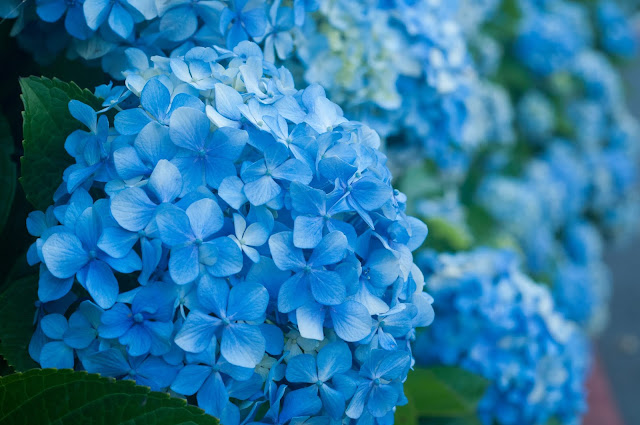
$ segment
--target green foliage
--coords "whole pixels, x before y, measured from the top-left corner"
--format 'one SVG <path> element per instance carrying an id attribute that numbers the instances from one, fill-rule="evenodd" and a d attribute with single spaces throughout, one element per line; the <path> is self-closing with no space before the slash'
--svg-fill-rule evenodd
<path id="1" fill-rule="evenodd" d="M 52 203 L 53 194 L 61 182 L 64 169 L 72 163 L 72 159 L 64 149 L 65 139 L 75 130 L 83 128 L 83 124 L 73 118 L 68 109 L 69 100 L 76 99 L 98 109 L 102 102 L 89 91 L 79 87 L 74 83 L 67 83 L 59 80 L 33 76 L 20 79 L 24 109 L 23 119 L 24 145 L 24 155 L 21 160 L 22 174 L 20 180 L 29 201 L 35 208 L 43 210 Z"/>
<path id="2" fill-rule="evenodd" d="M 448 252 L 466 250 L 470 248 L 473 241 L 471 235 L 463 229 L 458 226 L 454 225 L 443 219 L 437 218 L 424 219 L 429 229 L 429 236 L 425 243 L 427 247 L 443 252 Z"/>
<path id="3" fill-rule="evenodd" d="M 11 281 L 0 295 L 0 354 L 12 368 L 18 371 L 25 371 L 39 366 L 29 357 L 28 348 L 30 339 L 34 331 L 35 302 L 37 298 L 37 276 L 33 275 Z"/>
<path id="4" fill-rule="evenodd" d="M 7 222 L 15 194 L 16 182 L 16 164 L 12 161 L 11 156 L 14 152 L 13 140 L 11 136 L 9 123 L 4 115 L 0 114 L 0 233 Z"/>
<path id="5" fill-rule="evenodd" d="M 453 367 L 436 367 L 427 369 L 423 368 L 418 368 L 410 373 L 405 384 L 405 394 L 409 400 L 408 404 L 397 409 L 396 416 L 396 423 L 404 425 L 416 425 L 420 424 L 439 425 L 479 425 L 476 415 L 476 408 L 488 385 L 488 380 L 461 369 Z"/>
<path id="6" fill-rule="evenodd" d="M 67 370 L 44 369 L 15 374 L 0 378 L 0 422 L 4 425 L 54 424 L 67 425 L 85 424 L 106 425 L 114 424 L 145 425 L 218 425 L 217 419 L 204 413 L 201 409 L 187 405 L 185 400 L 171 397 L 166 393 L 151 392 L 149 388 L 135 385 L 134 381 L 119 381 L 82 372 Z"/>

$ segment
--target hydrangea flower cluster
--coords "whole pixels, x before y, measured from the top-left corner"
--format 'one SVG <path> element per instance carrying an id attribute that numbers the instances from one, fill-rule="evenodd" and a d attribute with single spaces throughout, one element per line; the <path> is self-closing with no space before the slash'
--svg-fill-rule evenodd
<path id="1" fill-rule="evenodd" d="M 390 141 L 401 139 L 401 149 L 408 145 L 417 145 L 427 157 L 444 170 L 458 172 L 466 167 L 467 155 L 477 140 L 468 141 L 461 136 L 466 116 L 466 100 L 475 85 L 475 75 L 462 32 L 456 20 L 457 4 L 453 2 L 417 0 L 380 2 L 376 1 L 332 0 L 320 3 L 318 11 L 302 28 L 301 36 L 296 39 L 296 59 L 301 62 L 300 70 L 306 83 L 319 83 L 325 87 L 330 98 L 343 107 L 348 115 L 369 124 Z"/>
<path id="2" fill-rule="evenodd" d="M 512 252 L 486 249 L 478 249 L 467 253 L 441 254 L 426 253 L 420 258 L 425 272 L 425 285 L 436 300 L 437 321 L 426 331 L 419 334 L 413 348 L 417 363 L 423 365 L 441 364 L 458 366 L 489 379 L 491 383 L 478 407 L 478 415 L 484 425 L 531 425 L 548 423 L 553 417 L 563 424 L 577 424 L 586 407 L 583 386 L 589 366 L 588 343 L 578 328 L 555 311 L 552 298 L 547 288 L 532 281 L 519 270 L 516 257 Z"/>
<path id="3" fill-rule="evenodd" d="M 80 57 L 89 62 L 100 61 L 101 68 L 120 80 L 130 64 L 127 50 L 133 47 L 151 55 L 180 55 L 193 46 L 234 48 L 240 41 L 251 40 L 260 45 L 267 60 L 276 63 L 282 62 L 292 71 L 298 84 L 308 85 L 318 83 L 327 89 L 328 98 L 340 105 L 350 117 L 371 126 L 386 140 L 401 140 L 416 147 L 448 175 L 459 178 L 467 168 L 472 154 L 482 141 L 482 133 L 463 131 L 468 109 L 467 101 L 479 87 L 467 50 L 465 37 L 457 21 L 458 6 L 456 2 L 425 0 L 364 1 L 346 0 L 319 1 L 315 0 L 210 0 L 187 3 L 176 0 L 120 0 L 112 2 L 93 0 L 67 2 L 63 0 L 29 0 L 8 11 L 0 10 L 1 16 L 18 19 L 12 32 L 26 48 L 43 61 L 66 50 L 69 57 Z"/>
<path id="4" fill-rule="evenodd" d="M 126 84 L 133 94 L 127 97 L 122 87 L 99 87 L 106 96 L 105 109 L 118 109 L 112 127 L 108 117 L 75 100 L 69 103 L 70 113 L 87 127 L 68 136 L 64 147 L 76 162 L 65 170 L 53 207 L 28 216 L 28 230 L 39 238 L 29 251 L 29 263 L 40 265 L 38 328 L 30 346 L 31 355 L 44 367 L 77 368 L 126 379 L 197 400 L 198 405 L 227 425 L 251 422 L 270 424 L 301 423 L 310 417 L 324 422 L 358 420 L 391 424 L 395 407 L 407 402 L 401 387 L 413 362 L 410 344 L 417 327 L 429 325 L 433 319 L 432 298 L 423 291 L 424 280 L 410 253 L 422 244 L 428 231 L 422 222 L 405 214 L 405 195 L 393 190 L 378 135 L 363 124 L 346 120 L 338 106 L 327 99 L 320 85 L 296 91 L 290 72 L 264 61 L 260 47 L 245 40 L 232 50 L 196 47 L 171 58 L 151 57 L 148 70 L 130 72 Z"/>
<path id="5" fill-rule="evenodd" d="M 51 60 L 64 51 L 71 57 L 79 57 L 88 61 L 100 60 L 102 68 L 116 78 L 121 79 L 126 63 L 125 50 L 130 47 L 136 47 L 151 55 L 166 54 L 185 43 L 207 46 L 216 45 L 231 49 L 242 41 L 250 40 L 262 44 L 268 59 L 273 61 L 276 55 L 282 59 L 288 56 L 293 48 L 292 29 L 303 25 L 306 15 L 318 8 L 317 0 L 295 0 L 283 2 L 279 0 L 200 0 L 189 2 L 178 0 L 21 0 L 0 8 L 0 18 L 17 18 L 11 32 L 27 50 L 32 51 L 37 59 L 44 61 Z"/>

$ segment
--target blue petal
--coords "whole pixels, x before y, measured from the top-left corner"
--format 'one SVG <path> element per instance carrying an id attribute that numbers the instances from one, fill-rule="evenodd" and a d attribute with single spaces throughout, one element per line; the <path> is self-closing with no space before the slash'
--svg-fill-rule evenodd
<path id="1" fill-rule="evenodd" d="M 271 236 L 269 239 L 269 247 L 273 260 L 280 270 L 298 270 L 303 269 L 306 265 L 302 250 L 295 247 L 293 243 L 293 236 L 292 232 L 281 232 Z"/>
<path id="2" fill-rule="evenodd" d="M 118 283 L 110 267 L 102 261 L 94 260 L 89 263 L 86 279 L 84 285 L 91 296 L 100 307 L 105 308 L 111 307 L 116 301 L 118 294 Z"/>
<path id="3" fill-rule="evenodd" d="M 345 409 L 345 397 L 338 391 L 331 388 L 327 385 L 322 385 L 319 390 L 321 399 L 324 407 L 328 414 L 334 419 L 341 419 L 344 413 Z"/>
<path id="4" fill-rule="evenodd" d="M 70 291 L 74 281 L 73 277 L 61 279 L 52 275 L 44 265 L 41 265 L 38 286 L 38 297 L 41 302 L 47 302 L 60 299 Z"/>
<path id="5" fill-rule="evenodd" d="M 184 247 L 171 249 L 169 263 L 169 270 L 171 277 L 177 284 L 181 285 L 189 283 L 195 280 L 199 276 L 200 270 L 198 247 L 194 245 Z"/>
<path id="6" fill-rule="evenodd" d="M 222 323 L 219 319 L 202 313 L 198 311 L 193 311 L 189 313 L 183 326 L 175 337 L 175 341 L 178 346 L 187 352 L 198 353 L 204 351 L 210 345 Z"/>
<path id="7" fill-rule="evenodd" d="M 367 410 L 375 417 L 382 417 L 391 410 L 395 406 L 398 399 L 398 393 L 391 385 L 381 385 L 372 387 L 367 403 Z"/>
<path id="8" fill-rule="evenodd" d="M 193 12 L 192 7 L 175 7 L 164 14 L 160 22 L 160 30 L 167 39 L 174 42 L 181 42 L 188 39 L 190 37 L 196 32 L 198 25 L 197 15 Z"/>
<path id="9" fill-rule="evenodd" d="M 329 344 L 322 348 L 318 354 L 317 358 L 318 378 L 325 383 L 327 381 L 336 374 L 343 373 L 351 369 L 352 363 L 352 355 L 348 345 L 341 341 L 337 341 Z"/>
<path id="10" fill-rule="evenodd" d="M 116 258 L 121 258 L 127 255 L 131 250 L 139 238 L 137 233 L 131 232 L 118 227 L 108 227 L 103 230 L 103 232 L 98 242 L 98 247 L 110 256 Z"/>
<path id="11" fill-rule="evenodd" d="M 97 130 L 97 115 L 94 109 L 87 105 L 79 101 L 75 100 L 70 100 L 68 106 L 69 110 L 72 116 L 81 122 L 90 130 L 95 134 Z"/>
<path id="12" fill-rule="evenodd" d="M 244 103 L 240 94 L 233 88 L 224 84 L 215 84 L 215 103 L 217 112 L 226 118 L 237 121 L 241 119 L 241 115 L 237 107 Z"/>
<path id="13" fill-rule="evenodd" d="M 266 175 L 254 181 L 245 184 L 244 189 L 244 193 L 247 198 L 252 204 L 257 206 L 265 204 L 273 199 L 280 194 L 282 190 L 280 186 L 276 183 L 272 177 Z"/>
<path id="14" fill-rule="evenodd" d="M 209 133 L 210 125 L 210 121 L 203 112 L 190 108 L 183 107 L 178 109 L 172 113 L 170 120 L 170 135 L 171 139 L 177 146 L 196 151 L 198 151 L 205 146 L 205 141 Z"/>
<path id="15" fill-rule="evenodd" d="M 198 284 L 197 291 L 198 300 L 203 308 L 215 314 L 221 318 L 226 316 L 226 311 L 229 294 L 229 287 L 225 280 L 214 278 L 208 275 L 204 275 Z"/>
<path id="16" fill-rule="evenodd" d="M 59 20 L 66 11 L 67 7 L 64 0 L 56 0 L 42 1 L 42 0 L 36 4 L 36 12 L 41 19 L 46 22 L 55 22 Z M 18 6 L 15 7 L 18 9 Z"/>
<path id="17" fill-rule="evenodd" d="M 146 193 L 141 188 L 135 187 L 130 187 L 116 194 L 111 200 L 111 212 L 115 220 L 125 229 L 133 232 L 137 232 L 144 229 L 148 225 L 156 211 L 157 205 L 151 201 Z"/>
<path id="18" fill-rule="evenodd" d="M 41 327 L 43 332 L 47 337 L 52 339 L 61 340 L 65 332 L 68 328 L 67 319 L 63 315 L 59 314 L 49 314 L 41 319 Z"/>
<path id="19" fill-rule="evenodd" d="M 304 184 L 309 184 L 313 178 L 313 174 L 307 165 L 298 159 L 289 159 L 272 171 L 272 178 L 290 181 L 295 181 Z"/>
<path id="20" fill-rule="evenodd" d="M 186 213 L 189 219 L 190 225 L 196 238 L 204 240 L 219 230 L 220 230 L 223 224 L 223 215 L 221 209 L 214 200 L 207 198 L 195 202 L 187 208 Z"/>
<path id="21" fill-rule="evenodd" d="M 320 341 L 324 340 L 324 332 L 323 330 L 326 313 L 325 307 L 315 302 L 309 302 L 296 309 L 296 319 L 299 331 L 301 336 L 308 339 L 312 339 Z"/>
<path id="22" fill-rule="evenodd" d="M 53 276 L 63 279 L 72 277 L 90 260 L 79 238 L 71 233 L 61 232 L 52 235 L 46 240 L 42 248 L 42 252 L 45 264 Z"/>
<path id="23" fill-rule="evenodd" d="M 108 22 L 111 29 L 117 34 L 124 39 L 127 39 L 132 32 L 134 24 L 133 19 L 127 10 L 118 3 L 114 3 L 108 18 Z"/>
<path id="24" fill-rule="evenodd" d="M 266 352 L 274 356 L 278 356 L 282 354 L 284 343 L 284 336 L 282 330 L 278 326 L 266 323 L 260 325 L 261 331 L 265 339 L 266 344 L 265 348 Z"/>
<path id="25" fill-rule="evenodd" d="M 71 369 L 74 367 L 74 357 L 73 350 L 61 341 L 53 341 L 44 345 L 40 354 L 40 364 L 42 368 Z"/>
<path id="26" fill-rule="evenodd" d="M 325 236 L 314 250 L 308 262 L 309 265 L 316 267 L 332 264 L 334 264 L 342 260 L 346 254 L 348 246 L 348 242 L 346 236 L 340 232 L 331 232 Z"/>
<path id="27" fill-rule="evenodd" d="M 124 354 L 118 349 L 112 348 L 104 351 L 97 352 L 82 358 L 82 363 L 88 373 L 98 373 L 106 376 L 115 377 L 119 377 L 124 375 L 130 371 L 131 367 L 124 357 Z"/>
<path id="28" fill-rule="evenodd" d="M 349 300 L 340 305 L 331 308 L 330 312 L 336 334 L 345 341 L 350 342 L 356 342 L 366 337 L 370 334 L 372 326 L 372 320 L 367 309 L 361 304 L 355 301 Z"/>
<path id="29" fill-rule="evenodd" d="M 206 411 L 206 413 L 219 417 L 229 401 L 227 390 L 220 374 L 221 373 L 212 373 L 204 383 L 197 395 L 198 406 Z"/>
<path id="30" fill-rule="evenodd" d="M 144 161 L 151 164 L 156 164 L 163 159 L 171 160 L 175 155 L 178 148 L 174 145 L 169 136 L 169 129 L 155 121 L 152 121 L 141 129 L 134 142 L 134 146 L 140 157 Z"/>
<path id="31" fill-rule="evenodd" d="M 223 334 L 220 348 L 221 353 L 228 362 L 234 365 L 244 367 L 253 368 L 261 361 L 265 351 L 265 343 L 264 338 L 258 327 L 247 324 L 240 323 L 236 323 L 225 327 Z"/>
<path id="32" fill-rule="evenodd" d="M 289 382 L 296 383 L 311 383 L 315 384 L 318 380 L 316 369 L 316 360 L 311 354 L 300 354 L 289 358 L 286 371 L 286 378 Z"/>
<path id="33" fill-rule="evenodd" d="M 142 107 L 159 121 L 164 121 L 171 102 L 171 94 L 165 85 L 160 82 L 158 78 L 151 78 L 145 85 L 142 91 L 140 100 Z"/>
<path id="34" fill-rule="evenodd" d="M 227 237 L 221 237 L 204 244 L 201 248 L 204 248 L 206 245 L 215 249 L 218 253 L 216 260 L 213 264 L 207 265 L 207 270 L 212 276 L 219 277 L 225 277 L 233 275 L 240 272 L 243 266 L 243 261 L 242 252 L 236 243 Z"/>
<path id="35" fill-rule="evenodd" d="M 177 393 L 187 396 L 194 395 L 200 388 L 204 382 L 210 375 L 212 373 L 212 369 L 210 366 L 193 364 L 188 364 L 180 370 L 170 388 Z"/>
<path id="36" fill-rule="evenodd" d="M 297 273 L 283 283 L 279 290 L 278 297 L 278 310 L 283 313 L 288 313 L 306 304 L 314 301 L 306 278 L 303 273 Z"/>
<path id="37" fill-rule="evenodd" d="M 227 315 L 230 320 L 255 321 L 263 319 L 265 314 L 269 299 L 268 291 L 261 285 L 257 283 L 239 283 L 232 288 L 229 294 L 227 309 Z"/>
<path id="38" fill-rule="evenodd" d="M 317 390 L 312 386 L 310 387 L 293 391 L 286 396 L 280 416 L 280 423 L 285 423 L 291 418 L 303 416 L 310 416 L 319 412 L 322 407 L 322 403 L 317 394 Z"/>
<path id="39" fill-rule="evenodd" d="M 187 214 L 179 208 L 174 206 L 170 206 L 161 210 L 156 216 L 156 221 L 162 241 L 170 247 L 184 244 L 195 240 Z"/>
<path id="40" fill-rule="evenodd" d="M 333 271 L 315 270 L 309 274 L 310 289 L 315 300 L 321 304 L 326 305 L 335 305 L 340 304 L 346 299 L 346 287 L 339 273 Z"/>
<path id="41" fill-rule="evenodd" d="M 352 185 L 351 195 L 366 211 L 371 211 L 381 207 L 392 195 L 392 187 L 373 177 L 365 176 Z"/>
<path id="42" fill-rule="evenodd" d="M 117 338 L 123 335 L 133 326 L 134 322 L 132 318 L 132 312 L 127 305 L 120 303 L 116 303 L 113 307 L 102 314 L 101 323 L 98 329 L 100 336 L 108 339 Z"/>
<path id="43" fill-rule="evenodd" d="M 134 135 L 139 133 L 151 120 L 148 114 L 143 110 L 139 108 L 135 108 L 133 109 L 127 109 L 118 113 L 115 117 L 114 124 L 115 129 L 122 135 Z M 91 0 L 87 0 L 86 4 Z"/>
<path id="44" fill-rule="evenodd" d="M 110 0 L 86 0 L 83 5 L 84 13 L 87 21 L 87 25 L 93 30 L 97 30 L 98 28 L 107 18 L 111 9 L 112 1 Z"/>
<path id="45" fill-rule="evenodd" d="M 113 154 L 113 160 L 116 171 L 121 178 L 126 180 L 145 175 L 148 171 L 148 167 L 142 162 L 135 149 L 131 146 L 127 146 L 116 150 Z"/>

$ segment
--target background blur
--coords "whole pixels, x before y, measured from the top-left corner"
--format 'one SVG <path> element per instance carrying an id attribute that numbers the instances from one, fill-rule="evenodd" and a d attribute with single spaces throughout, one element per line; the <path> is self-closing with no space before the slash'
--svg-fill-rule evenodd
<path id="1" fill-rule="evenodd" d="M 635 425 L 640 424 L 640 286 L 640 237 L 620 246 L 611 246 L 606 251 L 605 258 L 612 271 L 613 285 L 613 292 L 610 307 L 610 319 L 608 327 L 602 334 L 596 345 L 613 390 L 614 395 L 626 425 Z M 633 114 L 636 118 L 640 117 L 640 60 L 636 61 L 625 68 L 624 73 L 628 91 L 628 97 Z"/>

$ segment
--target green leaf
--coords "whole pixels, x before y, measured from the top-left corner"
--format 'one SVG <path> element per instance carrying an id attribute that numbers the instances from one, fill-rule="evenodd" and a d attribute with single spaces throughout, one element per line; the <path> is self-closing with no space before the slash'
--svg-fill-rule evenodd
<path id="1" fill-rule="evenodd" d="M 78 371 L 49 369 L 39 369 L 23 373 L 19 373 L 0 378 L 0 421 L 3 425 L 34 424 L 45 425 L 49 424 L 64 425 L 86 424 L 107 425 L 116 424 L 143 425 L 218 425 L 218 420 L 196 407 L 187 405 L 185 400 L 171 397 L 165 393 L 151 392 L 149 388 L 135 385 L 134 381 L 118 381 Z"/>
<path id="2" fill-rule="evenodd" d="M 18 371 L 22 371 L 38 367 L 28 354 L 28 347 L 34 328 L 35 302 L 37 298 L 37 276 L 32 275 L 10 282 L 0 296 L 0 354 L 12 368 Z"/>
<path id="3" fill-rule="evenodd" d="M 473 241 L 472 237 L 467 231 L 456 226 L 441 218 L 433 217 L 424 220 L 428 227 L 429 233 L 425 246 L 441 252 L 455 252 L 469 249 Z"/>
<path id="4" fill-rule="evenodd" d="M 52 203 L 54 193 L 61 182 L 64 169 L 73 163 L 72 158 L 64 149 L 65 138 L 75 130 L 83 128 L 83 124 L 73 118 L 68 109 L 69 100 L 76 99 L 97 109 L 101 106 L 100 100 L 89 91 L 81 89 L 74 83 L 68 83 L 55 79 L 32 77 L 20 79 L 24 109 L 23 117 L 24 143 L 24 155 L 21 160 L 22 168 L 22 175 L 20 179 L 28 200 L 38 209 L 43 210 Z"/>
<path id="5" fill-rule="evenodd" d="M 476 408 L 488 385 L 488 380 L 461 369 L 453 367 L 436 367 L 427 369 L 423 368 L 418 368 L 410 373 L 404 387 L 405 393 L 409 401 L 408 405 L 399 407 L 396 413 L 396 422 L 408 425 L 418 425 L 418 423 L 427 419 L 433 419 L 428 424 L 467 425 L 478 424 L 476 416 Z"/>
<path id="6" fill-rule="evenodd" d="M 14 152 L 14 147 L 9 124 L 5 116 L 0 113 L 0 232 L 3 230 L 12 207 L 15 194 L 16 182 L 16 164 L 12 161 L 11 156 Z"/>

